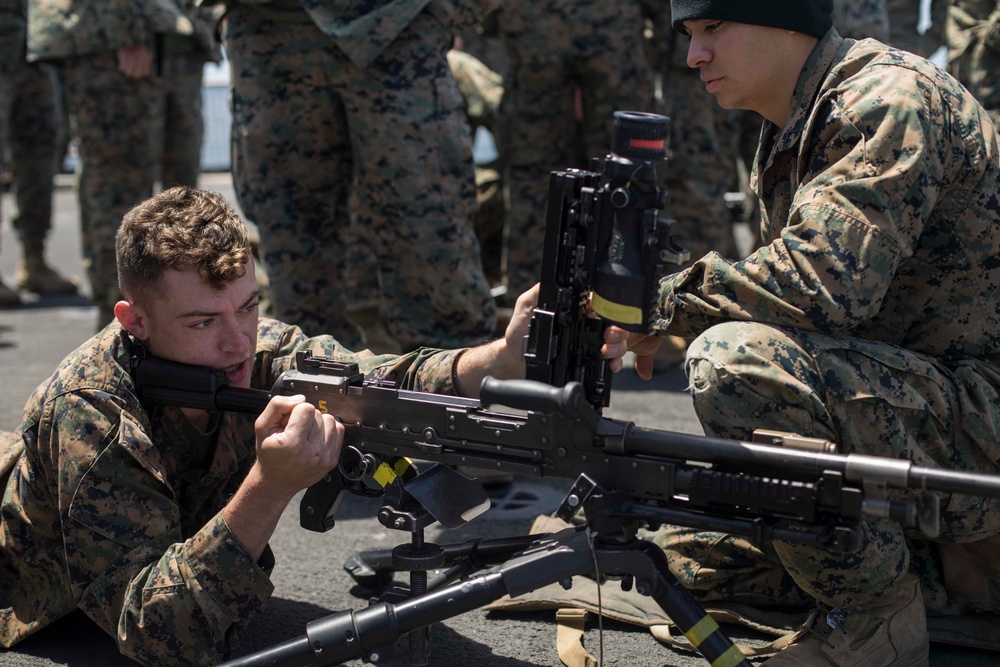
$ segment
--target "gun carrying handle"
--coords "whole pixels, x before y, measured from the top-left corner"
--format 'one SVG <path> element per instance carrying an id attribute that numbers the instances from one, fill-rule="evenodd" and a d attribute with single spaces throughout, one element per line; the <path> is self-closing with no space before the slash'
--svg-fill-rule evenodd
<path id="1" fill-rule="evenodd" d="M 502 405 L 520 410 L 544 412 L 557 412 L 563 414 L 573 414 L 576 405 L 583 395 L 583 386 L 576 382 L 569 382 L 563 387 L 556 387 L 540 382 L 529 380 L 500 380 L 487 376 L 482 382 L 480 390 L 480 401 L 483 406 Z"/>

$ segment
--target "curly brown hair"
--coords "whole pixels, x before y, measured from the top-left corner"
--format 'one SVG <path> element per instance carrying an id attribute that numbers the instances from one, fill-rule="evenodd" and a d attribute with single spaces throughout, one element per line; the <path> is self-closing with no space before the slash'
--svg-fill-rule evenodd
<path id="1" fill-rule="evenodd" d="M 207 283 L 218 291 L 245 274 L 247 261 L 251 256 L 250 240 L 243 222 L 220 194 L 178 185 L 141 202 L 126 214 L 116 235 L 116 252 L 119 288 L 126 297 L 137 304 L 148 305 L 157 292 L 164 269 L 184 270 L 196 269 Z"/>

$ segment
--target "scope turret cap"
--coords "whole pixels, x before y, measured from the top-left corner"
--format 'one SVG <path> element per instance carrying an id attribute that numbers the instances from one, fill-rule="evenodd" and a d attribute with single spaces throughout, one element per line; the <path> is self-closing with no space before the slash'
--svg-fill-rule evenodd
<path id="1" fill-rule="evenodd" d="M 683 33 L 683 22 L 690 20 L 722 20 L 767 26 L 796 31 L 819 38 L 823 36 L 832 25 L 832 0 L 671 0 L 671 18 L 674 29 Z"/>

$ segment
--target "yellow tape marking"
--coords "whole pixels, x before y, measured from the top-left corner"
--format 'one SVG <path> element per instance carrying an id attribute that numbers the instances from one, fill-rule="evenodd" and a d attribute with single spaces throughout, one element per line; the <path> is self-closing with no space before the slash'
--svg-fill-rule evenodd
<path id="1" fill-rule="evenodd" d="M 591 301 L 591 306 L 594 312 L 611 321 L 626 324 L 642 324 L 642 310 L 633 306 L 629 306 L 615 303 L 605 299 L 596 293 L 593 293 Z"/>

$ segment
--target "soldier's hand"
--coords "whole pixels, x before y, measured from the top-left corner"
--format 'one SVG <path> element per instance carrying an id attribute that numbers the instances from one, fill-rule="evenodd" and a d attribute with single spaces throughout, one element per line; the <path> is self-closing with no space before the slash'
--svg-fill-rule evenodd
<path id="1" fill-rule="evenodd" d="M 533 311 L 537 305 L 540 291 L 540 284 L 536 283 L 535 285 L 520 295 L 515 304 L 510 321 L 505 331 L 504 337 L 506 341 L 508 349 L 520 352 L 523 350 L 523 340 L 528 334 Z"/>
<path id="2" fill-rule="evenodd" d="M 141 46 L 131 46 L 118 48 L 116 52 L 119 71 L 126 77 L 132 79 L 138 79 L 150 76 L 152 69 L 152 53 L 148 48 Z"/>
<path id="3" fill-rule="evenodd" d="M 638 375 L 644 379 L 649 380 L 652 376 L 654 359 L 662 341 L 658 336 L 649 336 L 644 334 L 631 332 L 612 325 L 607 328 L 604 335 L 605 344 L 602 349 L 603 356 L 611 360 L 609 367 L 615 373 L 622 368 L 623 362 L 622 358 L 626 351 L 630 351 L 636 354 L 635 369 Z"/>
<path id="4" fill-rule="evenodd" d="M 307 401 L 304 396 L 274 396 L 254 423 L 257 440 L 257 461 L 261 474 L 262 482 L 278 492 L 283 492 L 289 496 L 319 481 L 328 472 L 337 466 L 344 436 L 344 427 L 331 415 L 322 413 Z"/>

